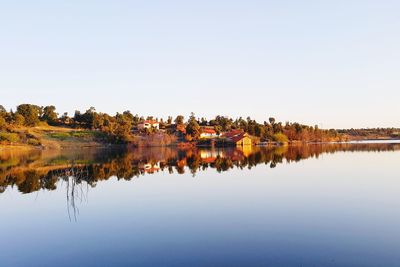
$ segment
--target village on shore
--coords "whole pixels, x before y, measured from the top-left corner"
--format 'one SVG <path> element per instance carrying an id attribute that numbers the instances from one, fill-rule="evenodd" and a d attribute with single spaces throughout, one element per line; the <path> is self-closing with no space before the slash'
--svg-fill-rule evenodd
<path id="1" fill-rule="evenodd" d="M 51 148 L 115 145 L 142 146 L 189 146 L 212 147 L 268 145 L 283 145 L 297 143 L 310 143 L 337 142 L 350 140 L 371 138 L 380 139 L 392 139 L 400 137 L 400 130 L 395 128 L 346 130 L 320 129 L 317 125 L 313 126 L 304 125 L 296 122 L 277 122 L 272 116 L 261 123 L 249 117 L 245 119 L 241 117 L 234 119 L 224 116 L 217 116 L 210 120 L 199 118 L 192 113 L 187 120 L 181 114 L 174 118 L 170 116 L 166 119 L 133 115 L 129 110 L 112 116 L 105 113 L 98 112 L 93 107 L 82 113 L 77 110 L 72 118 L 66 113 L 59 115 L 54 106 L 41 106 L 29 104 L 21 104 L 14 110 L 8 111 L 0 104 L 0 146 L 22 145 Z"/>
<path id="2" fill-rule="evenodd" d="M 259 144 L 259 140 L 256 136 L 251 136 L 242 129 L 231 129 L 228 131 L 217 131 L 214 126 L 199 126 L 198 131 L 198 136 L 196 139 L 196 146 L 249 146 Z M 165 134 L 172 134 L 176 136 L 176 142 L 184 144 L 185 143 L 193 141 L 192 135 L 188 135 L 186 124 L 176 124 L 162 125 L 158 120 L 144 120 L 138 124 L 138 127 L 133 128 L 132 133 L 139 136 L 142 135 L 145 140 L 149 132 L 161 136 Z"/>

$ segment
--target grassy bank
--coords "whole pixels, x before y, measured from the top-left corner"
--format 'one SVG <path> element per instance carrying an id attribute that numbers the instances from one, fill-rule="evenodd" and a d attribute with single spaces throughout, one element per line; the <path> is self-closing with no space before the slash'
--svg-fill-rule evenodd
<path id="1" fill-rule="evenodd" d="M 108 146 L 107 137 L 104 133 L 96 131 L 75 129 L 62 127 L 44 126 L 39 126 L 35 127 L 15 127 L 11 128 L 6 131 L 0 131 L 0 149 L 30 149 L 34 148 L 41 149 L 54 149 L 69 148 L 92 147 L 101 147 Z"/>

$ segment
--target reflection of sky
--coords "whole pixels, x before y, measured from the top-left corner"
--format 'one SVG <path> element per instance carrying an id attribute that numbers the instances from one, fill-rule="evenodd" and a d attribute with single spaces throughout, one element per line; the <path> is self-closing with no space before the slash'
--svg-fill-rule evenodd
<path id="1" fill-rule="evenodd" d="M 394 266 L 400 259 L 397 250 L 400 246 L 399 217 L 398 212 L 400 205 L 398 171 L 399 152 L 338 153 L 287 165 L 279 165 L 275 170 L 261 164 L 251 170 L 234 169 L 219 174 L 213 169 L 198 173 L 194 178 L 188 173 L 184 175 L 170 175 L 165 172 L 143 176 L 131 182 L 111 180 L 98 183 L 97 187 L 89 190 L 88 202 L 78 203 L 80 213 L 77 222 L 70 222 L 67 217 L 65 190 L 61 189 L 51 192 L 45 191 L 24 195 L 9 189 L 0 196 L 2 238 L 0 240 L 0 254 L 3 266 L 68 266 L 73 265 L 96 266 L 135 265 L 144 266 L 252 266 L 257 265 L 313 266 Z"/>

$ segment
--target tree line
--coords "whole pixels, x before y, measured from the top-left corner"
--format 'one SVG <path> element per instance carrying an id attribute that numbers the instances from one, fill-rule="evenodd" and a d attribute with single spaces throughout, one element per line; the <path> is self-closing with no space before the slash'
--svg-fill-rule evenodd
<path id="1" fill-rule="evenodd" d="M 249 117 L 245 118 L 240 117 L 235 119 L 224 116 L 217 116 L 210 120 L 203 118 L 198 118 L 192 113 L 186 121 L 184 115 L 179 115 L 174 118 L 170 116 L 165 120 L 161 118 L 156 118 L 152 116 L 143 117 L 145 116 L 134 115 L 129 111 L 124 111 L 113 116 L 106 113 L 98 112 L 93 106 L 84 112 L 79 111 L 75 111 L 74 115 L 70 116 L 66 113 L 61 114 L 57 113 L 55 105 L 41 106 L 30 104 L 22 104 L 17 106 L 15 111 L 7 111 L 4 107 L 0 105 L 0 130 L 9 128 L 15 126 L 33 127 L 42 124 L 100 131 L 111 137 L 116 141 L 121 142 L 128 142 L 135 132 L 135 134 L 151 134 L 159 131 L 151 128 L 139 130 L 138 126 L 146 120 L 157 121 L 162 132 L 172 135 L 181 135 L 185 141 L 195 141 L 199 139 L 202 129 L 206 127 L 213 129 L 218 134 L 235 130 L 239 130 L 257 138 L 262 142 L 268 141 L 285 142 L 292 142 L 296 141 L 311 142 L 342 141 L 345 136 L 364 135 L 367 130 L 350 130 L 320 129 L 317 125 L 313 126 L 305 125 L 295 122 L 279 122 L 271 116 L 261 123 Z M 383 129 L 379 129 L 373 132 L 386 133 Z"/>

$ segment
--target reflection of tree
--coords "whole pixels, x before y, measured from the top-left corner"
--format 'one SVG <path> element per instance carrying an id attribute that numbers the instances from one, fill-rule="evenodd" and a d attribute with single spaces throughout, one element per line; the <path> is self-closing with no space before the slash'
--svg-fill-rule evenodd
<path id="1" fill-rule="evenodd" d="M 65 172 L 65 176 L 62 176 L 61 179 L 66 182 L 67 206 L 68 215 L 71 222 L 71 213 L 70 208 L 73 212 L 73 217 L 76 222 L 77 218 L 77 214 L 79 214 L 79 209 L 76 204 L 76 200 L 80 200 L 82 203 L 82 200 L 87 200 L 88 188 L 86 186 L 86 195 L 83 189 L 83 182 L 85 182 L 88 187 L 87 179 L 89 172 L 88 166 L 84 166 L 80 168 L 76 168 L 72 167 Z"/>
<path id="2" fill-rule="evenodd" d="M 111 176 L 119 179 L 130 180 L 143 175 L 153 174 L 160 171 L 182 174 L 189 170 L 192 175 L 210 168 L 216 169 L 219 173 L 235 168 L 242 169 L 246 168 L 250 169 L 259 164 L 264 164 L 274 168 L 280 164 L 300 161 L 309 158 L 316 158 L 325 153 L 334 153 L 340 151 L 389 151 L 400 150 L 400 144 L 337 144 L 319 145 L 272 147 L 255 147 L 250 150 L 245 150 L 237 148 L 228 148 L 202 149 L 194 148 L 186 149 L 164 148 L 154 148 L 138 149 L 130 151 L 94 151 L 48 156 L 35 153 L 31 155 L 0 155 L 0 192 L 4 192 L 8 186 L 16 186 L 21 193 L 29 193 L 40 190 L 55 190 L 59 181 L 65 182 L 67 186 L 68 208 L 73 208 L 73 217 L 77 216 L 76 201 L 84 199 L 87 195 L 83 194 L 83 185 L 87 188 L 96 186 L 97 182 L 110 179 Z"/>

